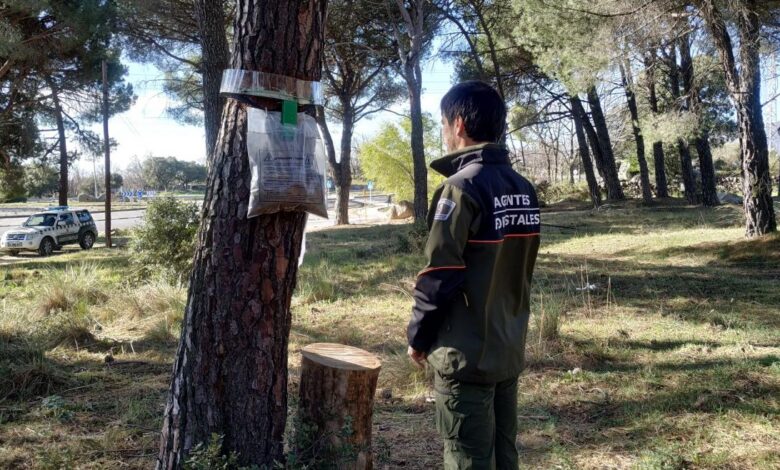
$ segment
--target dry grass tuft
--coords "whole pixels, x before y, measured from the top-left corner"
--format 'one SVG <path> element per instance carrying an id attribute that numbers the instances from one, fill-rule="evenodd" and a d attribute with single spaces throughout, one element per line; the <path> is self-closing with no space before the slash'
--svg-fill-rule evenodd
<path id="1" fill-rule="evenodd" d="M 97 265 L 93 263 L 82 263 L 74 266 L 69 266 L 62 270 L 54 270 L 39 280 L 35 295 L 37 299 L 39 312 L 47 314 L 59 311 L 69 311 L 80 303 L 91 305 L 105 302 L 110 296 L 110 292 L 102 279 Z"/>

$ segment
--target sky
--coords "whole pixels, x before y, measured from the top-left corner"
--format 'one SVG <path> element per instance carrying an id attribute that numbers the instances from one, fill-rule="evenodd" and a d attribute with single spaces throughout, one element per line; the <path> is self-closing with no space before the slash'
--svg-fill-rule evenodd
<path id="1" fill-rule="evenodd" d="M 153 65 L 128 62 L 129 70 L 125 80 L 133 85 L 137 98 L 136 103 L 126 112 L 112 117 L 109 122 L 109 135 L 119 144 L 111 153 L 112 170 L 121 173 L 136 156 L 141 161 L 150 156 L 172 156 L 178 159 L 206 163 L 204 127 L 181 124 L 166 116 L 165 109 L 172 100 L 162 92 L 163 73 Z M 435 119 L 439 120 L 439 101 L 451 85 L 453 66 L 435 57 L 424 65 L 422 105 L 423 111 L 431 113 Z M 360 121 L 355 128 L 354 142 L 358 142 L 375 134 L 383 122 L 396 122 L 399 118 L 395 113 L 381 112 Z M 329 122 L 329 127 L 339 154 L 341 128 L 339 122 Z M 82 158 L 77 164 L 82 171 L 93 171 L 92 159 Z M 401 101 L 391 109 L 396 112 L 404 112 L 408 107 L 407 102 Z M 93 126 L 93 130 L 102 136 L 102 124 Z"/>

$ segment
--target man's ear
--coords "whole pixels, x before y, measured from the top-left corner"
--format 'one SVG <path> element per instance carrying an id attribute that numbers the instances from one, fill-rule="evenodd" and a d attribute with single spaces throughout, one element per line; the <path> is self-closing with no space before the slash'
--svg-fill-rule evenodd
<path id="1" fill-rule="evenodd" d="M 461 116 L 455 116 L 453 124 L 454 124 L 455 134 L 458 137 L 466 137 L 467 135 L 465 127 L 465 122 Z"/>

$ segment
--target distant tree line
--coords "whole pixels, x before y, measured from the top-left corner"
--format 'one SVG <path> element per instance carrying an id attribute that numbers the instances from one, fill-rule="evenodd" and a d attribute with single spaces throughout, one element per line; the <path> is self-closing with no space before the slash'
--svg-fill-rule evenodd
<path id="1" fill-rule="evenodd" d="M 120 59 L 122 48 L 115 31 L 117 16 L 116 3 L 97 0 L 74 1 L 62 0 L 10 0 L 0 3 L 0 201 L 23 197 L 25 192 L 23 163 L 31 163 L 39 170 L 51 166 L 58 168 L 59 203 L 67 203 L 69 168 L 80 156 L 101 154 L 103 146 L 102 137 L 88 128 L 101 119 L 102 62 L 107 62 L 110 101 L 109 114 L 116 114 L 129 109 L 135 99 L 132 87 L 123 80 L 126 70 Z M 78 143 L 78 150 L 69 144 Z"/>
<path id="2" fill-rule="evenodd" d="M 173 157 L 149 157 L 142 161 L 134 161 L 119 173 L 111 173 L 111 190 L 148 189 L 167 191 L 176 190 L 190 190 L 199 183 L 205 184 L 208 171 L 206 165 L 195 162 L 179 160 Z M 23 166 L 23 178 L 20 184 L 19 200 L 26 198 L 45 198 L 56 197 L 59 189 L 59 175 L 58 168 L 50 164 L 38 163 L 30 163 Z M 101 164 L 95 171 L 87 171 L 77 168 L 70 169 L 68 183 L 70 198 L 83 194 L 98 196 L 105 193 L 103 169 Z"/>

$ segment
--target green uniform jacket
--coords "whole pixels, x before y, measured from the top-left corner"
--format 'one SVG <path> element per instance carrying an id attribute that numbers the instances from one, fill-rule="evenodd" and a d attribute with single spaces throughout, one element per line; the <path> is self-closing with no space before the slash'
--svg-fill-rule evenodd
<path id="1" fill-rule="evenodd" d="M 449 177 L 435 192 L 428 218 L 429 234 L 425 250 L 427 264 L 417 277 L 412 317 L 407 330 L 408 342 L 415 350 L 428 352 L 428 362 L 443 376 L 466 382 L 496 383 L 518 375 L 524 367 L 524 352 L 530 309 L 531 278 L 539 246 L 540 218 L 538 199 L 532 184 L 512 169 L 506 149 L 496 144 L 485 144 L 461 150 L 433 162 L 431 168 Z"/>

